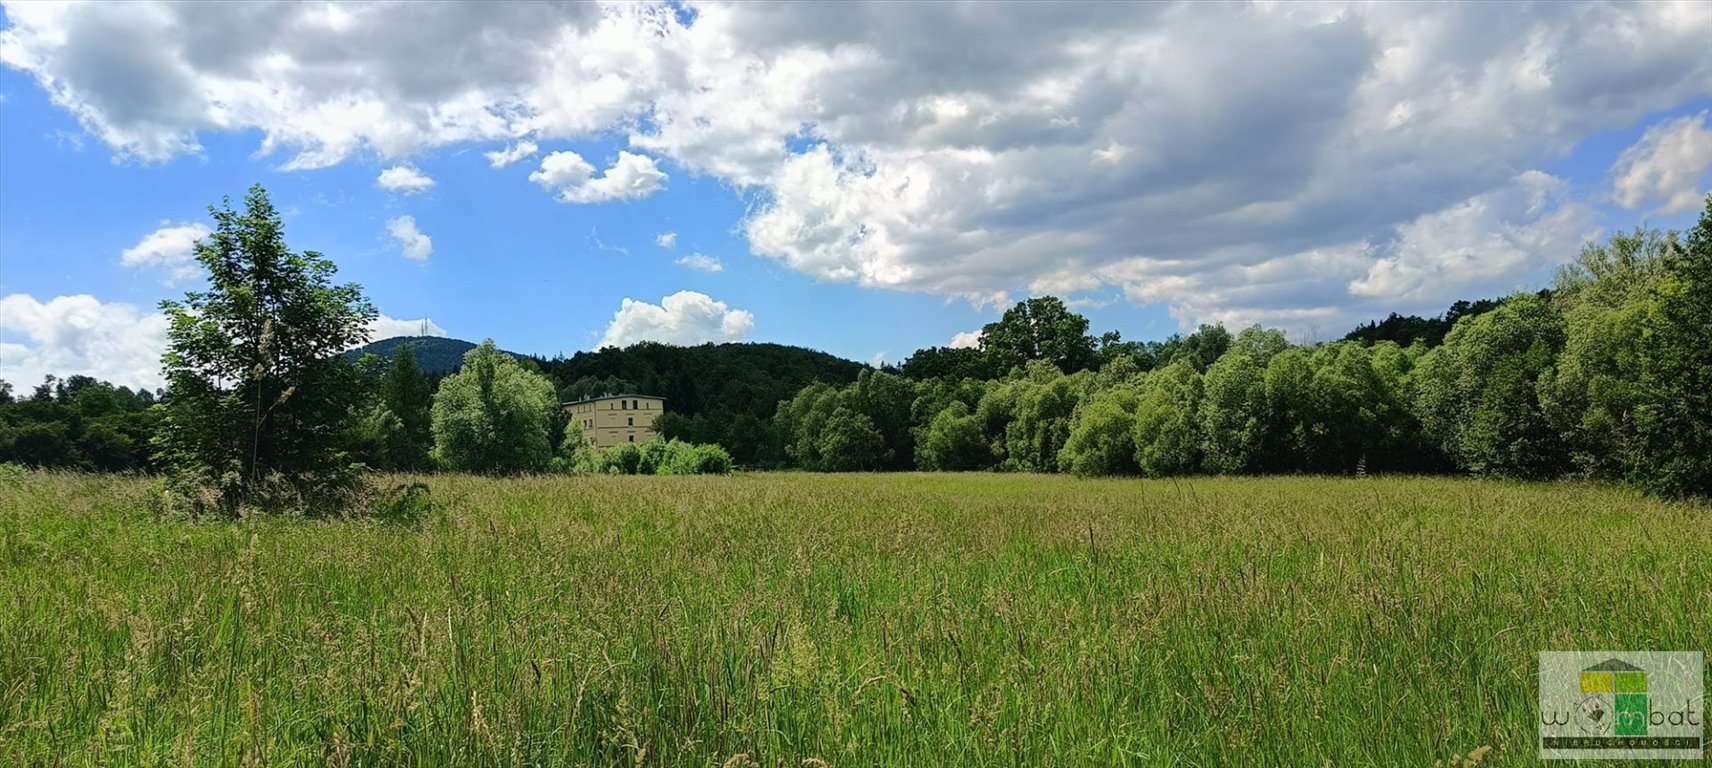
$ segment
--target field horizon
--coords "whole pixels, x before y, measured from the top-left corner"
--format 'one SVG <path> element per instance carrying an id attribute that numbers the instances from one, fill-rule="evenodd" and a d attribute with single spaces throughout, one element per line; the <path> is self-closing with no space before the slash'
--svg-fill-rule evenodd
<path id="1" fill-rule="evenodd" d="M 1712 628 L 1712 518 L 1705 503 L 1663 502 L 1614 486 L 1433 477 L 1096 479 L 1010 474 L 742 474 L 726 477 L 397 476 L 387 481 L 427 483 L 436 507 L 419 525 L 271 518 L 199 523 L 152 513 L 148 478 L 28 472 L 0 478 L 0 763 L 12 765 L 1227 765 L 1414 765 L 1535 762 L 1535 658 L 1540 651 L 1612 648 L 1699 650 Z"/>

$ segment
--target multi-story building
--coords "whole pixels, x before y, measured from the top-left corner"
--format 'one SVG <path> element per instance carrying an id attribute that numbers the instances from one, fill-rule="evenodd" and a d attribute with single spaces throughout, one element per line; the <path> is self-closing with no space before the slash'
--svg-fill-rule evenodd
<path id="1" fill-rule="evenodd" d="M 655 437 L 653 422 L 664 410 L 664 398 L 633 394 L 614 394 L 563 404 L 573 424 L 581 427 L 584 441 L 591 446 L 604 448 L 625 443 L 642 443 Z"/>

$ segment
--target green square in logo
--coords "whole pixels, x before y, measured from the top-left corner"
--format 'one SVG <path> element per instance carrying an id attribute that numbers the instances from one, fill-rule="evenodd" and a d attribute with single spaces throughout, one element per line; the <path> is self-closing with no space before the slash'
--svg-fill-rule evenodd
<path id="1" fill-rule="evenodd" d="M 1643 672 L 1617 672 L 1615 676 L 1615 693 L 1647 693 L 1647 674 Z"/>
<path id="2" fill-rule="evenodd" d="M 1648 734 L 1648 716 L 1647 695 L 1636 693 L 1620 693 L 1615 695 L 1615 736 L 1642 736 Z"/>

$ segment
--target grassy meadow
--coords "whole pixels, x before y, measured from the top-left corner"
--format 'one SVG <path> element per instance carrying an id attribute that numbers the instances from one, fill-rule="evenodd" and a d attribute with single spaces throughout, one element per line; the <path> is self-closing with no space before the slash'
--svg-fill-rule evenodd
<path id="1" fill-rule="evenodd" d="M 219 524 L 159 518 L 150 512 L 148 480 L 30 473 L 0 479 L 0 765 L 662 765 L 729 766 L 1341 765 L 1534 764 L 1536 653 L 1544 649 L 1706 649 L 1712 626 L 1712 509 L 1663 503 L 1609 487 L 1412 478 L 1115 480 L 1013 475 L 743 475 L 728 477 L 427 477 L 437 507 L 422 525 L 268 519 Z"/>

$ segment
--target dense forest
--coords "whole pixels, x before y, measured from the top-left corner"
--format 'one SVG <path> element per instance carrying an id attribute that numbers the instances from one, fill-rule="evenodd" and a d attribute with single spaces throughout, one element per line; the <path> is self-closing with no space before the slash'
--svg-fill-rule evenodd
<path id="1" fill-rule="evenodd" d="M 431 377 L 439 377 L 457 371 L 462 365 L 466 354 L 478 345 L 464 340 L 430 336 L 401 336 L 372 341 L 345 353 L 347 360 L 356 361 L 367 355 L 372 354 L 383 359 L 390 359 L 403 347 L 408 346 L 421 370 Z"/>
<path id="2" fill-rule="evenodd" d="M 1589 244 L 1540 292 L 1456 303 L 1436 318 L 1397 315 L 1360 325 L 1338 342 L 1299 346 L 1274 329 L 1210 326 L 1160 341 L 1124 341 L 1118 333 L 1091 334 L 1088 321 L 1050 295 L 1020 302 L 983 329 L 978 348 L 923 348 L 898 365 L 877 369 L 812 350 L 771 344 L 637 345 L 547 359 L 510 355 L 485 346 L 548 404 L 617 391 L 665 396 L 670 411 L 656 426 L 668 438 L 723 445 L 741 466 L 823 470 L 998 470 L 1110 475 L 1274 473 L 1459 472 L 1520 478 L 1582 477 L 1628 481 L 1671 496 L 1712 492 L 1712 197 L 1696 227 L 1681 233 L 1641 229 Z M 149 470 L 163 393 L 135 392 L 83 377 L 46 381 L 27 395 L 0 384 L 0 461 L 91 470 Z M 357 403 L 356 457 L 376 469 L 425 469 L 441 465 L 429 426 L 456 348 L 475 355 L 466 341 L 392 338 L 356 351 L 358 379 L 369 384 Z M 548 454 L 565 439 L 565 419 L 559 413 L 544 440 Z"/>

